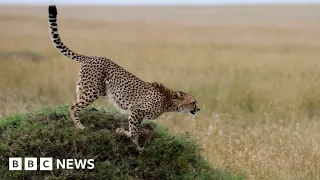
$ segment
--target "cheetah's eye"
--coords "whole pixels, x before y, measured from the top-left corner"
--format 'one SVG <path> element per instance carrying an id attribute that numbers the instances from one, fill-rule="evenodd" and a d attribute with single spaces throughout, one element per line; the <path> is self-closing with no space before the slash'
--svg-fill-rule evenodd
<path id="1" fill-rule="evenodd" d="M 191 103 L 195 105 L 196 103 L 196 101 L 194 101 Z"/>
<path id="2" fill-rule="evenodd" d="M 178 97 L 184 97 L 184 94 L 179 92 L 177 94 Z"/>

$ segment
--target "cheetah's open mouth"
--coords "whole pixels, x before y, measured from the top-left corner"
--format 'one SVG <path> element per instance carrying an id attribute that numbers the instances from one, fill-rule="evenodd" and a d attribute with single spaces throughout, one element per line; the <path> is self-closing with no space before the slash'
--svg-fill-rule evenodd
<path id="1" fill-rule="evenodd" d="M 197 114 L 195 113 L 197 112 L 201 109 L 197 108 L 197 106 L 195 106 L 193 110 L 189 112 L 193 115 Z"/>

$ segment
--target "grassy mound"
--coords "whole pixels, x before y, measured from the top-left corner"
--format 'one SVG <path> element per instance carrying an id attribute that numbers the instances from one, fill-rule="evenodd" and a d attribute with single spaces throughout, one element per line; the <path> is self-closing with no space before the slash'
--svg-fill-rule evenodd
<path id="1" fill-rule="evenodd" d="M 151 122 L 144 123 L 141 133 L 140 143 L 144 146 L 144 150 L 140 153 L 137 152 L 130 140 L 116 135 L 115 130 L 119 127 L 127 128 L 127 123 L 126 118 L 101 111 L 88 108 L 81 113 L 81 121 L 87 128 L 83 131 L 79 131 L 74 128 L 68 112 L 68 106 L 65 105 L 54 108 L 43 109 L 29 114 L 14 115 L 0 121 L 0 179 L 122 179 L 158 179 L 226 179 L 241 179 L 231 175 L 228 171 L 221 169 L 213 168 L 206 163 L 200 155 L 200 150 L 198 145 L 194 141 L 187 137 L 182 135 L 174 136 L 168 134 L 167 130 Z M 8 157 L 53 157 L 53 159 L 94 159 L 95 168 L 90 170 L 68 170 L 56 169 L 54 165 L 53 171 L 8 171 Z"/>

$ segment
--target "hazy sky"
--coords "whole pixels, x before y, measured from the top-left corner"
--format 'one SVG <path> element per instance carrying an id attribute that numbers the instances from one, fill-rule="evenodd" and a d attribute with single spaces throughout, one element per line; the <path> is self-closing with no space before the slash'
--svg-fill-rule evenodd
<path id="1" fill-rule="evenodd" d="M 237 3 L 235 4 L 252 3 L 320 3 L 320 0 L 0 0 L 0 4 L 48 4 L 52 1 L 56 4 L 232 4 Z"/>

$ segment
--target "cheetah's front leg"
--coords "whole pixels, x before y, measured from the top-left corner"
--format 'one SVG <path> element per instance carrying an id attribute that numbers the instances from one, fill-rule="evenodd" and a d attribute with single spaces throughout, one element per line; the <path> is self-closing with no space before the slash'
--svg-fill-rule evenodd
<path id="1" fill-rule="evenodd" d="M 143 119 L 144 118 L 137 113 L 134 113 L 128 117 L 129 121 L 129 131 L 125 131 L 124 129 L 120 128 L 119 128 L 115 131 L 120 135 L 124 135 L 129 138 L 132 139 L 133 143 L 136 145 L 138 150 L 142 150 L 138 142 L 139 137 L 138 132 L 140 130 L 141 122 Z"/>

